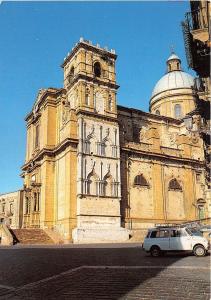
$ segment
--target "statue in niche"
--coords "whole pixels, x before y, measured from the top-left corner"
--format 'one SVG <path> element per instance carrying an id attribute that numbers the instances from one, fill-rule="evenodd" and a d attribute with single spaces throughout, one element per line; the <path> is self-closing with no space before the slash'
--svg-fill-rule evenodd
<path id="1" fill-rule="evenodd" d="M 70 106 L 68 101 L 64 101 L 62 104 L 62 125 L 64 125 L 69 121 L 70 113 Z"/>

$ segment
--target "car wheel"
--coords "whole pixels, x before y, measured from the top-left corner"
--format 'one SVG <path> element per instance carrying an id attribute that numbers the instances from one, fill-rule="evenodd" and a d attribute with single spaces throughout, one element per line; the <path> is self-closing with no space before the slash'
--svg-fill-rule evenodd
<path id="1" fill-rule="evenodd" d="M 157 246 L 152 246 L 150 250 L 150 252 L 151 256 L 156 257 L 160 256 L 161 252 L 159 247 Z"/>
<path id="2" fill-rule="evenodd" d="M 194 255 L 198 257 L 200 257 L 205 256 L 206 252 L 205 248 L 201 245 L 196 245 L 193 250 Z"/>

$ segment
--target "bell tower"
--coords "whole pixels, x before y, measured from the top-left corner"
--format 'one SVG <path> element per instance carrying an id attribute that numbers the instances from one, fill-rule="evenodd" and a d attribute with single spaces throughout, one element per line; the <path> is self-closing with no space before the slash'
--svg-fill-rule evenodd
<path id="1" fill-rule="evenodd" d="M 119 126 L 117 120 L 117 113 L 116 94 L 119 86 L 116 83 L 115 63 L 117 56 L 114 50 L 108 50 L 107 47 L 101 48 L 99 44 L 95 45 L 88 41 L 81 38 L 80 40 L 64 60 L 62 67 L 64 68 L 64 87 L 67 92 L 68 101 L 70 104 L 71 110 L 75 111 L 78 124 L 78 137 L 79 141 L 77 155 L 77 226 L 73 231 L 73 241 L 77 243 L 83 242 L 124 241 L 129 238 L 129 234 L 127 230 L 121 227 L 120 203 L 121 197 L 120 158 L 119 135 Z"/>
<path id="2" fill-rule="evenodd" d="M 101 49 L 98 43 L 95 47 L 90 41 L 84 40 L 82 37 L 65 59 L 62 66 L 64 70 L 64 88 L 67 90 L 68 100 L 70 102 L 71 108 L 77 111 L 85 111 L 99 114 L 112 117 L 116 117 L 117 112 L 116 103 L 116 92 L 118 88 L 116 82 L 115 65 L 115 61 L 117 57 L 114 50 L 108 51 L 107 47 Z"/>

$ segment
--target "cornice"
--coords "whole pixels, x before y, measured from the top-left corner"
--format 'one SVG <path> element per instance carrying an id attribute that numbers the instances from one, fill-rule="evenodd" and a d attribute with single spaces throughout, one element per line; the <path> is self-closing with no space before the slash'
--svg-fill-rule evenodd
<path id="1" fill-rule="evenodd" d="M 44 148 L 39 151 L 36 155 L 36 156 L 31 159 L 25 164 L 23 165 L 21 169 L 24 171 L 26 171 L 32 165 L 35 167 L 39 166 L 38 165 L 37 163 L 46 155 L 49 157 L 54 157 L 59 154 L 59 153 L 65 149 L 70 145 L 71 145 L 75 148 L 76 148 L 78 143 L 78 139 L 68 138 L 66 139 L 54 148 L 53 149 L 49 148 Z"/>
<path id="2" fill-rule="evenodd" d="M 160 115 L 153 114 L 136 109 L 132 108 L 125 107 L 120 105 L 117 105 L 117 113 L 120 114 L 121 114 L 121 111 L 126 111 L 130 113 L 130 114 L 135 113 L 144 116 L 148 118 L 151 118 L 157 120 L 161 120 L 165 122 L 172 123 L 176 125 L 178 125 L 182 124 L 182 121 L 180 120 L 169 117 L 164 116 Z"/>
<path id="3" fill-rule="evenodd" d="M 77 74 L 71 82 L 68 87 L 68 89 L 72 88 L 76 82 L 80 80 L 80 79 L 83 80 L 90 82 L 94 83 L 92 84 L 97 84 L 111 88 L 117 90 L 119 87 L 120 86 L 116 84 L 109 81 L 107 82 L 103 81 L 96 77 L 92 77 L 84 74 Z"/>
<path id="4" fill-rule="evenodd" d="M 162 159 L 166 161 L 166 160 L 170 161 L 184 164 L 193 165 L 204 167 L 205 166 L 205 162 L 204 161 L 200 161 L 193 159 L 177 157 L 178 156 L 170 156 L 162 153 L 158 153 L 141 150 L 138 150 L 131 148 L 124 147 L 120 147 L 120 152 L 126 152 L 130 154 L 132 154 L 134 153 L 138 155 L 139 156 L 152 158 L 157 160 L 162 161 Z"/>
<path id="5" fill-rule="evenodd" d="M 167 98 L 169 99 L 170 97 L 181 96 L 189 95 L 190 96 L 194 96 L 193 90 L 190 88 L 189 88 L 185 87 L 187 88 L 175 88 L 170 90 L 168 89 L 160 92 L 151 97 L 150 102 L 150 107 L 156 103 L 157 102 L 161 100 L 163 100 Z M 165 94 L 167 92 L 173 91 L 177 91 L 179 90 L 188 90 L 191 92 L 183 92 L 169 93 L 171 94 L 160 96 L 164 93 Z"/>
<path id="6" fill-rule="evenodd" d="M 61 65 L 61 66 L 63 69 L 66 65 L 72 58 L 77 52 L 77 51 L 81 48 L 85 50 L 91 51 L 101 55 L 105 55 L 116 60 L 117 56 L 116 54 L 107 51 L 107 50 L 100 48 L 97 47 L 90 44 L 84 43 L 85 42 L 80 42 L 76 44 L 76 45 L 69 55 L 65 58 L 64 62 Z"/>
<path id="7" fill-rule="evenodd" d="M 118 121 L 117 117 L 114 117 L 106 115 L 102 115 L 95 112 L 87 111 L 79 108 L 79 109 L 76 110 L 76 116 L 85 115 L 90 116 L 96 119 L 101 119 L 99 120 L 105 119 L 112 122 L 118 123 Z"/>

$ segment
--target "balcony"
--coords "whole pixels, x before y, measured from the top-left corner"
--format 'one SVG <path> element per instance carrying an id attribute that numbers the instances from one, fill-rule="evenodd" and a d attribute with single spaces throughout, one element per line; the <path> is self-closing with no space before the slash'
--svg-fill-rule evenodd
<path id="1" fill-rule="evenodd" d="M 192 12 L 187 12 L 186 15 L 186 19 L 190 30 L 192 31 L 202 29 L 208 29 L 208 25 L 207 16 L 206 8 L 205 7 L 203 8 L 190 11 Z"/>
<path id="2" fill-rule="evenodd" d="M 208 20 L 207 11 L 205 7 L 204 8 L 193 10 L 190 12 L 186 13 L 184 22 L 182 22 L 182 27 L 184 39 L 185 49 L 188 66 L 197 72 L 198 75 L 203 78 L 209 77 L 210 71 L 210 46 L 209 41 Z"/>

